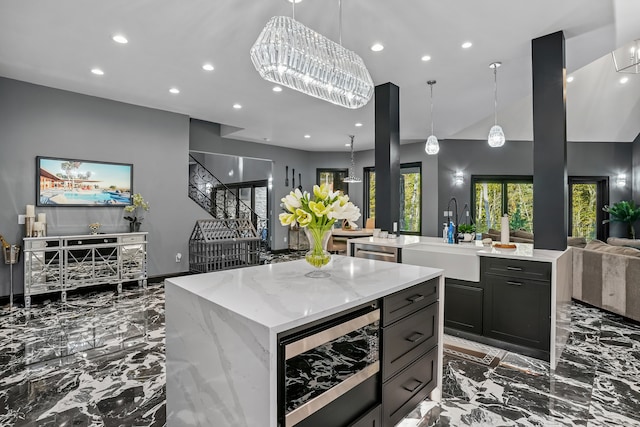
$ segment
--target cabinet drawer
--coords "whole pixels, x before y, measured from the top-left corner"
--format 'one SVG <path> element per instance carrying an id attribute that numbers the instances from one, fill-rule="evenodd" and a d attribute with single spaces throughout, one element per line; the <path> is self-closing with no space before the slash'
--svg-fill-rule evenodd
<path id="1" fill-rule="evenodd" d="M 133 236 L 124 236 L 120 237 L 122 243 L 145 242 L 145 237 L 142 235 L 135 235 Z"/>
<path id="2" fill-rule="evenodd" d="M 383 298 L 383 318 L 382 325 L 386 326 L 400 319 L 425 307 L 438 300 L 438 284 L 439 278 L 435 278 L 430 280 Z"/>
<path id="3" fill-rule="evenodd" d="M 438 304 L 434 303 L 424 309 L 404 318 L 382 330 L 383 344 L 383 382 L 391 377 L 415 360 L 430 350 L 437 344 L 438 336 L 437 324 L 438 316 Z"/>
<path id="4" fill-rule="evenodd" d="M 348 426 L 351 427 L 381 427 L 381 420 L 382 416 L 381 411 L 382 413 L 381 405 L 378 405 L 373 409 L 353 423 Z"/>
<path id="5" fill-rule="evenodd" d="M 401 372 L 396 376 L 383 385 L 383 426 L 388 427 L 395 426 L 397 422 L 407 415 L 420 401 L 424 400 L 435 387 L 437 380 L 437 347 L 428 353 Z"/>
<path id="6" fill-rule="evenodd" d="M 551 277 L 551 264 L 547 262 L 543 262 L 522 260 L 487 257 L 483 257 L 484 272 L 493 274 L 506 275 L 513 277 L 540 280 L 550 281 Z"/>

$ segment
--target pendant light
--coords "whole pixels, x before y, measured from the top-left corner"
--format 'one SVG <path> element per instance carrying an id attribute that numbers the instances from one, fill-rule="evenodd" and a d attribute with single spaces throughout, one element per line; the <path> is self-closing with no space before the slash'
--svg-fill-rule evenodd
<path id="1" fill-rule="evenodd" d="M 354 52 L 343 47 L 341 38 L 342 32 L 342 1 L 339 0 L 340 42 L 336 43 L 295 20 L 295 1 L 292 2 L 293 17 L 279 16 L 272 17 L 263 29 L 249 52 L 254 66 L 263 79 L 298 91 L 311 96 L 351 109 L 361 108 L 369 102 L 374 92 L 374 83 L 361 57 Z"/>
<path id="2" fill-rule="evenodd" d="M 505 142 L 505 136 L 502 128 L 497 123 L 497 68 L 501 66 L 501 62 L 493 62 L 489 66 L 494 72 L 494 126 L 490 130 L 488 137 L 488 143 L 491 147 L 495 148 L 503 146 Z"/>
<path id="3" fill-rule="evenodd" d="M 349 174 L 345 179 L 344 177 L 343 182 L 348 183 L 359 183 L 362 181 L 361 178 L 355 176 L 354 150 L 353 145 L 355 135 L 349 135 L 351 141 L 350 142 L 351 158 L 351 162 L 349 170 Z"/>
<path id="4" fill-rule="evenodd" d="M 433 87 L 436 83 L 436 80 L 430 80 L 426 82 L 430 87 L 430 107 L 431 129 L 431 134 L 428 138 L 425 145 L 425 152 L 429 155 L 436 155 L 439 151 L 439 144 L 437 138 L 434 134 L 433 113 Z"/>

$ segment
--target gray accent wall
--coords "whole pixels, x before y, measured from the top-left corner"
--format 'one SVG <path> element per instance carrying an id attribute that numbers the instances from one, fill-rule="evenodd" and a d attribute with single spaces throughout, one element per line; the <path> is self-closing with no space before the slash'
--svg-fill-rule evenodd
<path id="1" fill-rule="evenodd" d="M 189 120 L 187 116 L 132 105 L 55 89 L 0 77 L 0 232 L 10 243 L 22 245 L 23 226 L 18 225 L 18 214 L 25 213 L 25 205 L 36 203 L 36 155 L 124 163 L 132 163 L 134 172 L 134 191 L 141 193 L 151 206 L 142 225 L 142 231 L 149 231 L 149 275 L 154 276 L 188 271 L 188 238 L 195 221 L 203 211 L 188 198 L 186 180 L 188 174 Z M 88 234 L 88 223 L 101 222 L 103 232 L 128 232 L 128 224 L 123 218 L 123 209 L 115 207 L 36 207 L 36 212 L 47 213 L 48 235 Z M 0 296 L 9 295 L 9 267 L 1 263 L 0 268 Z M 14 293 L 23 293 L 23 262 L 14 266 Z M 175 256 L 179 251 L 183 255 L 181 263 L 175 263 Z"/>
<path id="2" fill-rule="evenodd" d="M 492 148 L 483 140 L 445 140 L 440 143 L 439 166 L 438 214 L 437 219 L 439 230 L 446 219 L 443 215 L 450 197 L 456 197 L 460 208 L 471 200 L 471 175 L 533 175 L 533 152 L 532 141 L 507 141 L 502 148 Z M 632 143 L 591 142 L 568 142 L 567 147 L 567 168 L 569 176 L 609 176 L 610 186 L 610 203 L 631 198 L 631 186 L 619 187 L 615 186 L 615 179 L 620 172 L 625 171 L 629 174 L 632 168 Z M 453 175 L 458 169 L 464 173 L 464 185 L 454 186 Z M 611 224 L 611 235 L 621 235 L 620 224 Z"/>

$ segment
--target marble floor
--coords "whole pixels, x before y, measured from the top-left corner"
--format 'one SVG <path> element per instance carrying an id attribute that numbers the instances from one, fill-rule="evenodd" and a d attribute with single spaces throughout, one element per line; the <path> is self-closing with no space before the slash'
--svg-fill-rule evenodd
<path id="1" fill-rule="evenodd" d="M 150 284 L 148 289 L 128 288 L 119 296 L 110 290 L 69 297 L 65 305 L 59 301 L 38 303 L 28 312 L 20 308 L 9 311 L 5 305 L 0 311 L 0 426 L 162 426 L 166 424 L 165 405 L 164 290 L 162 284 Z M 555 372 L 551 374 L 548 363 L 509 352 L 495 368 L 446 356 L 444 370 L 443 401 L 439 404 L 424 401 L 399 427 L 451 426 L 640 426 L 640 326 L 596 309 L 573 303 L 568 345 Z"/>

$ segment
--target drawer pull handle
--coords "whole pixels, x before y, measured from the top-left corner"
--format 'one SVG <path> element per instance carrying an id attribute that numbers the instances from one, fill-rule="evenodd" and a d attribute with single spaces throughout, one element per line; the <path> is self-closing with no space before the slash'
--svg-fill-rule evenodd
<path id="1" fill-rule="evenodd" d="M 521 267 L 507 266 L 506 269 L 512 271 L 522 271 L 522 268 Z"/>
<path id="2" fill-rule="evenodd" d="M 410 337 L 405 338 L 406 340 L 412 343 L 414 343 L 421 340 L 424 336 L 424 334 L 417 332 L 416 332 L 409 336 Z"/>
<path id="3" fill-rule="evenodd" d="M 402 386 L 402 388 L 411 393 L 415 391 L 423 385 L 423 383 L 417 380 L 413 379 L 412 381 L 411 379 L 411 383 L 408 383 Z"/>
<path id="4" fill-rule="evenodd" d="M 511 281 L 507 281 L 507 284 L 510 285 L 518 286 L 522 286 L 524 284 L 521 282 Z"/>
<path id="5" fill-rule="evenodd" d="M 415 295 L 406 299 L 412 303 L 418 302 L 424 299 L 425 298 L 424 295 Z"/>

